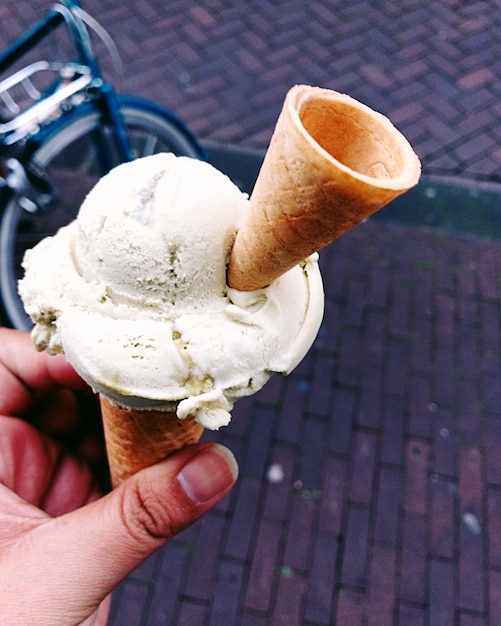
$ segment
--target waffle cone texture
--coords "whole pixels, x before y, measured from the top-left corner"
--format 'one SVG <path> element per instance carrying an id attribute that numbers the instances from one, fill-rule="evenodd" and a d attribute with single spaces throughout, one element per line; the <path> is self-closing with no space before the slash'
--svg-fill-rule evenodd
<path id="1" fill-rule="evenodd" d="M 245 291 L 262 288 L 360 222 L 418 182 L 421 169 L 419 160 L 409 143 L 387 118 L 348 96 L 330 90 L 297 84 L 288 93 L 250 199 L 248 211 L 239 230 L 229 259 L 227 280 L 230 287 Z"/>
<path id="2" fill-rule="evenodd" d="M 116 487 L 124 480 L 138 471 L 164 459 L 182 447 L 198 442 L 203 432 L 203 426 L 191 417 L 182 420 L 178 418 L 175 412 L 148 410 L 130 410 L 113 404 L 101 395 L 100 400 L 108 459 L 112 486 Z"/>

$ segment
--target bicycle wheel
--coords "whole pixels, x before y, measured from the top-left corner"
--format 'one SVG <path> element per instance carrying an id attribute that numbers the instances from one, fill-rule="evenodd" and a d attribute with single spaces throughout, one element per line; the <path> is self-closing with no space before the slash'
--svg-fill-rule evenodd
<path id="1" fill-rule="evenodd" d="M 32 247 L 44 237 L 52 235 L 61 227 L 74 219 L 85 196 L 109 167 L 104 167 L 97 148 L 95 132 L 108 139 L 106 143 L 109 149 L 112 145 L 110 128 L 102 122 L 100 114 L 93 108 L 85 105 L 50 126 L 25 163 L 42 172 L 55 190 L 55 199 L 49 209 L 32 214 L 21 207 L 17 198 L 9 203 L 5 210 L 0 223 L 0 289 L 5 313 L 11 325 L 16 328 L 27 329 L 32 327 L 31 320 L 26 314 L 17 292 L 17 283 L 22 274 L 21 262 L 25 251 Z M 201 149 L 189 132 L 179 121 L 151 103 L 121 97 L 120 104 L 134 158 L 161 152 L 168 152 L 198 158 L 202 157 Z M 112 166 L 120 163 L 116 150 L 111 150 Z"/>

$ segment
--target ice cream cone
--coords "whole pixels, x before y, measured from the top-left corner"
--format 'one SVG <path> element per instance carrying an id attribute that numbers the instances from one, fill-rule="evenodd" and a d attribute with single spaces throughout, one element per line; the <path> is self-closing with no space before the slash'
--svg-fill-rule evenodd
<path id="1" fill-rule="evenodd" d="M 132 410 L 112 404 L 104 397 L 100 395 L 100 400 L 112 486 L 116 487 L 124 480 L 138 471 L 163 459 L 182 447 L 198 441 L 203 433 L 203 426 L 190 417 L 182 420 L 178 418 L 175 412 L 171 412 L 151 410 Z"/>
<path id="2" fill-rule="evenodd" d="M 249 208 L 237 235 L 229 260 L 227 279 L 229 286 L 244 291 L 265 287 L 288 270 L 416 184 L 420 175 L 420 162 L 409 143 L 387 118 L 348 96 L 326 89 L 297 85 L 289 91 L 250 199 Z"/>

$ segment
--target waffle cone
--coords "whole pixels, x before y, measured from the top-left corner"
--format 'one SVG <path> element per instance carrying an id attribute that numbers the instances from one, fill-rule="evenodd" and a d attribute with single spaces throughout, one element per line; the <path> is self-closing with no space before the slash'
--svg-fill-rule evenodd
<path id="1" fill-rule="evenodd" d="M 227 281 L 230 287 L 245 291 L 264 287 L 303 260 L 416 184 L 420 175 L 420 163 L 410 144 L 386 117 L 344 94 L 321 88 L 297 85 L 288 93 L 255 185 L 244 221 L 238 232 L 229 260 Z"/>
<path id="2" fill-rule="evenodd" d="M 199 440 L 203 431 L 203 426 L 190 416 L 182 420 L 178 418 L 175 412 L 148 410 L 130 410 L 113 404 L 101 395 L 100 400 L 111 479 L 114 488 L 124 480 L 138 471 L 162 460 L 177 450 Z"/>

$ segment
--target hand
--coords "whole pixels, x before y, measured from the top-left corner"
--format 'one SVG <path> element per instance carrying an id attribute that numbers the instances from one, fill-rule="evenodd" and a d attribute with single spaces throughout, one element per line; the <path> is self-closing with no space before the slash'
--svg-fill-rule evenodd
<path id="1" fill-rule="evenodd" d="M 45 429 L 49 427 L 57 434 L 66 433 L 86 415 L 79 414 L 79 395 L 85 392 L 86 386 L 62 356 L 53 357 L 34 351 L 28 334 L 0 328 L 0 626 L 66 626 L 87 625 L 104 626 L 108 616 L 110 591 L 141 562 L 178 532 L 196 520 L 227 494 L 236 480 L 238 466 L 230 452 L 218 444 L 201 443 L 185 448 L 168 459 L 137 474 L 103 497 L 88 463 L 70 454 L 62 444 L 53 440 L 34 426 Z M 83 453 L 95 459 L 95 452 L 87 445 Z"/>

